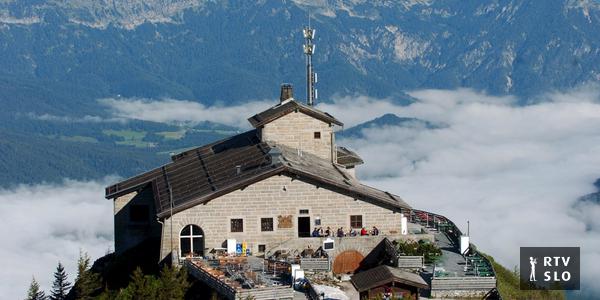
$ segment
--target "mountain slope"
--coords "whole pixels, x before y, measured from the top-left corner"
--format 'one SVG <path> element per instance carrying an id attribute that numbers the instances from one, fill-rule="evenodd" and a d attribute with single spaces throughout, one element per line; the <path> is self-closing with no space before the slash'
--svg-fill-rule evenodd
<path id="1" fill-rule="evenodd" d="M 68 90 L 64 83 L 94 91 L 79 97 L 68 96 L 62 102 L 90 102 L 99 96 L 111 95 L 158 97 L 167 96 L 197 100 L 207 103 L 222 101 L 226 103 L 277 96 L 273 87 L 286 80 L 302 86 L 303 67 L 301 27 L 307 22 L 307 11 L 311 11 L 317 32 L 316 68 L 320 76 L 320 95 L 325 99 L 336 93 L 358 93 L 380 96 L 400 95 L 404 89 L 472 87 L 496 94 L 512 93 L 526 96 L 550 89 L 565 89 L 590 80 L 597 81 L 600 75 L 600 42 L 595 38 L 600 20 L 599 4 L 593 1 L 441 1 L 262 1 L 255 3 L 240 1 L 163 0 L 145 1 L 102 0 L 46 1 L 37 0 L 18 1 L 3 0 L 0 4 L 0 75 L 34 82 L 45 88 L 62 93 Z"/>
<path id="2" fill-rule="evenodd" d="M 1 179 L 3 185 L 23 181 L 59 180 L 61 176 L 93 178 L 109 173 L 124 175 L 154 165 L 168 157 L 164 154 L 226 136 L 210 127 L 200 128 L 180 140 L 160 137 L 161 132 L 179 133 L 180 128 L 161 128 L 155 124 L 132 125 L 115 123 L 73 122 L 59 126 L 49 118 L 32 118 L 27 116 L 57 116 L 67 121 L 91 116 L 107 119 L 114 117 L 97 99 L 116 97 L 173 98 L 222 105 L 277 98 L 279 83 L 290 82 L 296 86 L 296 99 L 304 99 L 304 66 L 302 28 L 310 11 L 313 25 L 317 30 L 315 64 L 318 73 L 320 102 L 338 95 L 365 95 L 390 98 L 401 103 L 411 101 L 404 91 L 416 89 L 468 87 L 494 94 L 516 94 L 523 104 L 539 93 L 565 89 L 600 79 L 600 42 L 597 38 L 600 21 L 600 6 L 597 1 L 552 1 L 496 0 L 475 1 L 385 0 L 260 1 L 158 0 L 0 0 L 0 128 L 4 157 L 0 171 L 11 175 Z M 20 160 L 30 162 L 31 169 L 47 170 L 33 174 L 19 167 Z M 86 160 L 78 160 L 65 153 L 71 148 Z M 39 161 L 40 151 L 53 159 Z M 117 135 L 106 135 L 107 130 L 117 131 Z"/>
<path id="3" fill-rule="evenodd" d="M 365 122 L 344 130 L 337 133 L 335 137 L 342 138 L 360 138 L 364 137 L 363 131 L 373 128 L 392 127 L 392 126 L 413 128 L 432 129 L 440 128 L 441 125 L 431 123 L 431 122 L 415 118 L 398 117 L 397 115 L 389 113 L 369 121 Z"/>

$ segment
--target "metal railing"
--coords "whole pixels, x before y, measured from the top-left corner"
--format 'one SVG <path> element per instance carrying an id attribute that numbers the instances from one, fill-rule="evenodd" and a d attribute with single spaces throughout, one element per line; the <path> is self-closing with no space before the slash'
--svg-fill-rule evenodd
<path id="1" fill-rule="evenodd" d="M 455 245 L 455 246 L 459 247 L 460 236 L 464 235 L 459 228 L 448 218 L 444 216 L 420 210 L 411 210 L 409 215 L 411 222 L 418 223 L 427 227 L 435 228 L 437 230 L 444 233 Z M 495 276 L 496 273 L 491 262 L 483 255 L 479 252 L 473 247 L 470 247 L 473 252 L 480 256 L 485 263 L 489 266 Z M 425 217 L 425 220 L 422 218 Z"/>
<path id="2" fill-rule="evenodd" d="M 463 234 L 459 228 L 448 218 L 442 215 L 420 210 L 410 210 L 408 213 L 409 222 L 420 224 L 428 228 L 433 228 L 445 234 L 454 245 L 454 246 L 459 247 L 460 238 Z M 486 267 L 491 271 L 491 276 L 480 277 L 478 276 L 475 278 L 496 278 L 496 272 L 490 260 L 470 245 L 471 252 L 480 257 L 481 261 L 485 263 Z M 496 288 L 497 295 L 501 298 L 499 291 Z M 433 278 L 435 278 L 435 265 L 434 267 Z"/>
<path id="3" fill-rule="evenodd" d="M 229 285 L 210 273 L 204 270 L 189 260 L 183 260 L 183 266 L 188 270 L 189 274 L 205 283 L 216 290 L 218 292 L 228 298 L 234 298 L 236 293 L 236 289 Z"/>

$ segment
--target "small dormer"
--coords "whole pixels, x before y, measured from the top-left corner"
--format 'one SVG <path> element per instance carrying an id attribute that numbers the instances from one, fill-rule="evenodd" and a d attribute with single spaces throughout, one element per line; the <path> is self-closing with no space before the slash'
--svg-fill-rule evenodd
<path id="1" fill-rule="evenodd" d="M 351 174 L 354 178 L 358 178 L 356 176 L 355 167 L 364 163 L 361 157 L 355 152 L 345 147 L 340 146 L 336 146 L 337 164 L 345 168 L 347 173 Z"/>
<path id="2" fill-rule="evenodd" d="M 261 141 L 284 145 L 299 150 L 300 154 L 306 152 L 328 160 L 332 162 L 337 161 L 336 154 L 334 130 L 335 126 L 343 126 L 343 123 L 332 116 L 313 107 L 297 102 L 293 97 L 293 93 L 291 85 L 287 84 L 283 84 L 281 90 L 280 103 L 248 119 L 251 124 L 260 131 Z"/>

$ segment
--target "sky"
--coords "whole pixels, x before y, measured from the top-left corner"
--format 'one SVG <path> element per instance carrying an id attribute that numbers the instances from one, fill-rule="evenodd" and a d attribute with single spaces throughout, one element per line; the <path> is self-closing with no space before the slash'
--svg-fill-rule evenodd
<path id="1" fill-rule="evenodd" d="M 425 128 L 418 123 L 395 126 L 364 128 L 361 137 L 336 141 L 357 151 L 366 162 L 358 168 L 358 175 L 365 183 L 399 195 L 414 207 L 447 216 L 466 232 L 467 219 L 470 223 L 471 238 L 481 251 L 488 253 L 510 270 L 518 264 L 519 246 L 580 246 L 582 254 L 582 282 L 584 291 L 600 295 L 600 288 L 591 280 L 600 274 L 600 204 L 578 201 L 579 197 L 596 191 L 593 183 L 600 175 L 600 87 L 592 85 L 585 85 L 565 92 L 550 92 L 530 99 L 532 104 L 518 107 L 516 98 L 511 96 L 497 97 L 469 89 L 449 90 L 421 90 L 408 92 L 416 101 L 402 107 L 390 99 L 378 99 L 360 95 L 338 96 L 330 103 L 320 103 L 317 107 L 330 113 L 345 123 L 347 128 L 388 113 L 425 120 L 442 125 L 435 129 Z M 7 241 L 0 251 L 0 263 L 13 273 L 0 272 L 0 291 L 12 299 L 23 297 L 33 274 L 46 290 L 58 259 L 65 264 L 72 280 L 80 249 L 87 250 L 94 259 L 101 256 L 112 248 L 112 202 L 103 199 L 103 187 L 114 178 L 96 182 L 81 182 L 66 180 L 63 184 L 26 186 L 0 191 L 0 213 L 5 226 L 0 227 Z M 246 128 L 248 116 L 278 102 L 262 100 L 234 106 L 219 105 L 207 106 L 191 101 L 170 99 L 118 99 L 100 99 L 115 119 L 133 119 L 163 122 L 192 122 L 210 121 Z"/>

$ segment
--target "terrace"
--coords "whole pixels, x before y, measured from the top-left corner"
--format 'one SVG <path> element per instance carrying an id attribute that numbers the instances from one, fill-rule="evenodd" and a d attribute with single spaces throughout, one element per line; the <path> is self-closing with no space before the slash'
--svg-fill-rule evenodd
<path id="1" fill-rule="evenodd" d="M 424 264 L 422 256 L 398 256 L 398 267 L 418 272 L 430 286 L 430 290 L 422 290 L 421 294 L 423 298 L 430 298 L 482 297 L 496 287 L 495 273 L 490 262 L 471 245 L 470 251 L 464 255 L 460 253 L 460 238 L 462 234 L 453 222 L 442 216 L 420 211 L 411 211 L 408 215 L 408 235 L 394 234 L 387 234 L 363 236 L 293 238 L 274 247 L 264 254 L 266 259 L 258 257 L 214 256 L 210 259 L 186 260 L 184 264 L 193 276 L 199 279 L 228 299 L 238 299 L 250 296 L 256 299 L 291 299 L 300 295 L 291 288 L 292 283 L 290 268 L 292 264 L 299 264 L 309 278 L 330 278 L 314 282 L 325 286 L 329 286 L 348 295 L 352 294 L 353 289 L 344 288 L 344 282 L 332 277 L 330 271 L 335 271 L 334 261 L 337 254 L 346 249 L 358 249 L 368 254 L 384 238 L 391 240 L 425 240 L 433 243 L 440 248 L 442 255 L 435 258 L 433 263 Z M 320 249 L 326 239 L 334 239 L 336 249 L 332 252 L 324 251 Z"/>
<path id="2" fill-rule="evenodd" d="M 216 257 L 212 259 L 206 259 L 186 260 L 182 263 L 187 269 L 190 275 L 201 281 L 213 289 L 222 296 L 227 299 L 253 299 L 257 300 L 268 299 L 293 299 L 294 295 L 294 291 L 291 287 L 291 279 L 289 271 L 289 264 L 280 262 L 266 260 L 255 257 Z"/>
<path id="3" fill-rule="evenodd" d="M 463 234 L 453 222 L 442 216 L 422 211 L 414 211 L 411 215 L 411 221 L 421 224 L 434 234 L 436 244 L 441 250 L 442 254 L 435 263 L 424 268 L 423 276 L 430 282 L 430 296 L 438 298 L 451 297 L 472 297 L 477 296 L 481 297 L 496 287 L 496 283 L 495 272 L 491 263 L 471 245 L 468 252 L 461 255 L 460 250 L 460 238 Z"/>
<path id="4" fill-rule="evenodd" d="M 316 250 L 320 248 L 325 240 L 333 240 L 335 244 L 336 249 L 343 249 L 347 246 L 352 246 L 352 248 L 357 249 L 366 254 L 384 238 L 391 240 L 427 240 L 434 243 L 434 234 L 421 224 L 408 222 L 408 227 L 407 234 L 403 235 L 399 232 L 382 232 L 378 235 L 351 236 L 347 235 L 342 237 L 331 236 L 313 237 L 306 237 L 292 238 L 273 246 L 265 253 L 265 257 L 269 257 L 274 255 L 283 253 L 285 257 L 284 258 L 288 257 L 292 258 L 300 256 L 303 251 L 307 249 L 312 249 Z"/>

